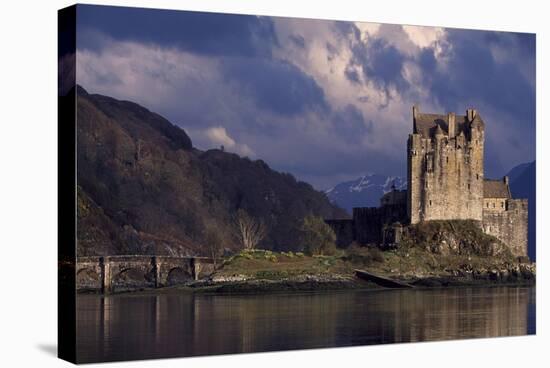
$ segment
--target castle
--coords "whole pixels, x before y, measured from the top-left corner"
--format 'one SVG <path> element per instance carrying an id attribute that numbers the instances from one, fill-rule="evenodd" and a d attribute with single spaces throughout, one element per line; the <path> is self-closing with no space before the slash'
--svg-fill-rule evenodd
<path id="1" fill-rule="evenodd" d="M 360 244 L 398 245 L 404 225 L 433 220 L 475 220 L 485 233 L 495 236 L 510 248 L 514 256 L 527 256 L 527 199 L 513 199 L 510 192 L 508 177 L 498 180 L 484 179 L 484 146 L 485 124 L 476 109 L 467 109 L 466 115 L 421 113 L 418 107 L 413 106 L 413 132 L 409 134 L 407 146 L 407 190 L 397 190 L 393 189 L 381 198 L 379 207 L 353 208 L 353 219 L 335 220 L 326 220 L 337 235 L 338 246 L 346 246 L 354 241 Z"/>

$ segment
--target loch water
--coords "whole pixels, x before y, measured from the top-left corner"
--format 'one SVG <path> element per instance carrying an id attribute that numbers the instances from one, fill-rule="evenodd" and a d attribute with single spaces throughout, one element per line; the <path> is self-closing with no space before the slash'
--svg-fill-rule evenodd
<path id="1" fill-rule="evenodd" d="M 311 293 L 277 293 L 269 294 L 213 295 L 181 293 L 102 295 L 77 295 L 77 359 L 79 363 L 154 358 L 182 357 L 189 356 L 351 346 L 403 342 L 437 341 L 442 340 L 535 334 L 535 287 L 504 286 L 493 287 L 387 290 L 338 291 Z"/>

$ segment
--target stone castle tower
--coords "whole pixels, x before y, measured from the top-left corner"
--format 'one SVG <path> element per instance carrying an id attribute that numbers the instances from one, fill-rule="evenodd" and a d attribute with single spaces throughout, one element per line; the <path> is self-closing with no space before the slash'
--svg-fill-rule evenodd
<path id="1" fill-rule="evenodd" d="M 526 199 L 513 199 L 510 192 L 509 181 L 507 177 L 497 180 L 484 179 L 484 147 L 485 125 L 480 115 L 473 109 L 468 109 L 465 115 L 421 113 L 416 105 L 413 109 L 413 132 L 409 135 L 407 147 L 407 190 L 393 190 L 385 194 L 381 199 L 379 207 L 361 207 L 353 208 L 353 219 L 326 220 L 336 233 L 338 246 L 346 246 L 355 241 L 361 244 L 375 244 L 385 246 L 397 246 L 405 225 L 434 220 L 475 220 L 484 232 L 494 236 L 506 244 L 515 256 L 527 256 L 527 226 L 528 212 Z"/>
<path id="2" fill-rule="evenodd" d="M 484 181 L 483 176 L 484 134 L 485 124 L 476 110 L 468 109 L 465 116 L 449 113 L 445 115 L 421 113 L 416 105 L 413 109 L 413 132 L 408 139 L 408 187 L 407 214 L 412 224 L 424 221 L 450 219 L 470 219 L 482 221 L 483 215 L 483 195 Z"/>
<path id="3" fill-rule="evenodd" d="M 411 224 L 432 220 L 475 220 L 486 233 L 494 236 L 509 246 L 514 256 L 527 256 L 527 223 L 528 215 L 526 199 L 512 199 L 508 177 L 497 180 L 484 179 L 484 144 L 485 124 L 475 109 L 468 109 L 465 116 L 449 113 L 445 115 L 421 113 L 418 107 L 413 106 L 413 133 L 409 135 L 407 151 L 408 163 L 407 217 Z"/>

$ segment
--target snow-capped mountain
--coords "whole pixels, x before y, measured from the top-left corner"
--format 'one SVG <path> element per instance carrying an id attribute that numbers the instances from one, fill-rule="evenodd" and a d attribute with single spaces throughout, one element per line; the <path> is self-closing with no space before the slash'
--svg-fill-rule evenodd
<path id="1" fill-rule="evenodd" d="M 400 177 L 379 175 L 377 174 L 369 173 L 354 180 L 341 183 L 332 188 L 325 191 L 326 194 L 331 202 L 346 210 L 351 215 L 353 207 L 374 207 L 379 206 L 379 202 L 382 195 L 390 191 L 393 185 L 399 190 L 406 189 L 407 185 L 406 178 Z"/>

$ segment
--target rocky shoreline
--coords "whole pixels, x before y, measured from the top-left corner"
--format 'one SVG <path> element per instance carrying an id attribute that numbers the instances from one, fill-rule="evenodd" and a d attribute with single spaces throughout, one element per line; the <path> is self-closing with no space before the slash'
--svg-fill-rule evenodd
<path id="1" fill-rule="evenodd" d="M 224 279 L 206 280 L 186 286 L 196 292 L 229 293 L 246 293 L 284 291 L 312 291 L 335 290 L 382 289 L 387 289 L 372 282 L 362 280 L 352 276 L 334 275 L 329 277 L 309 275 L 303 277 L 278 280 L 246 279 L 239 277 L 232 277 Z M 507 270 L 495 270 L 464 272 L 448 275 L 432 275 L 419 277 L 399 276 L 395 278 L 418 288 L 443 287 L 492 286 L 515 285 L 536 285 L 536 273 L 528 267 L 521 267 L 511 272 Z"/>
<path id="2" fill-rule="evenodd" d="M 410 282 L 414 285 L 425 286 L 444 286 L 477 285 L 523 284 L 534 285 L 536 282 L 536 268 L 535 264 L 527 264 L 521 264 L 509 265 L 503 268 L 481 269 L 477 270 L 466 267 L 456 270 L 452 270 L 448 276 L 425 277 L 414 279 Z"/>
<path id="3" fill-rule="evenodd" d="M 310 292 L 348 290 L 381 290 L 388 289 L 372 282 L 363 280 L 351 275 L 335 275 L 302 275 L 281 279 L 260 279 L 248 277 L 242 275 L 220 276 L 215 275 L 209 279 L 195 281 L 184 284 L 155 289 L 145 289 L 118 291 L 114 294 L 131 293 L 143 293 L 147 294 L 166 293 L 234 294 L 284 292 Z M 519 264 L 508 268 L 484 270 L 457 270 L 445 275 L 394 275 L 395 279 L 409 284 L 416 288 L 479 287 L 504 286 L 532 286 L 536 284 L 536 273 L 534 264 Z"/>
<path id="4" fill-rule="evenodd" d="M 380 288 L 375 284 L 364 281 L 352 276 L 344 275 L 302 275 L 294 277 L 274 280 L 248 278 L 242 275 L 236 275 L 228 277 L 213 277 L 212 279 L 199 281 L 186 286 L 196 292 L 229 293 L 258 293 L 262 292 L 295 291 L 312 291 L 366 289 L 373 289 Z"/>

